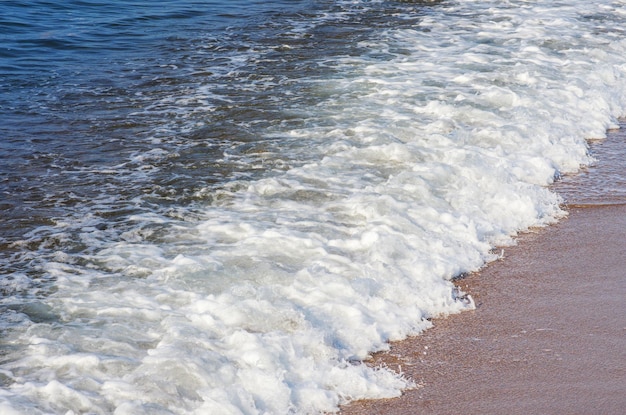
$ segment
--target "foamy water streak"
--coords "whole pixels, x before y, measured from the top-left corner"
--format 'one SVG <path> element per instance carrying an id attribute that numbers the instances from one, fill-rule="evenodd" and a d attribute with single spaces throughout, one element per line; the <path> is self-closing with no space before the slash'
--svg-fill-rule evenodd
<path id="1" fill-rule="evenodd" d="M 123 236 L 107 241 L 107 231 L 90 225 L 89 218 L 58 220 L 52 225 L 60 243 L 41 271 L 53 282 L 54 292 L 40 300 L 9 306 L 2 322 L 7 327 L 1 376 L 0 407 L 3 413 L 174 413 L 267 414 L 332 412 L 349 399 L 393 397 L 412 382 L 384 368 L 372 369 L 358 363 L 373 351 L 387 348 L 387 343 L 428 329 L 431 317 L 466 310 L 474 305 L 453 289 L 450 279 L 494 259 L 493 245 L 510 243 L 513 234 L 530 226 L 550 223 L 561 216 L 560 197 L 544 188 L 563 172 L 574 172 L 589 160 L 585 138 L 600 138 L 626 110 L 626 50 L 624 1 L 558 2 L 480 1 L 438 3 L 409 28 L 376 30 L 357 46 L 368 53 L 319 60 L 318 65 L 333 65 L 332 76 L 302 78 L 287 92 L 316 95 L 315 105 L 284 109 L 306 116 L 300 124 L 276 124 L 264 131 L 268 144 L 234 156 L 244 164 L 252 160 L 265 172 L 260 178 L 244 176 L 196 190 L 196 197 L 208 203 L 173 206 L 169 212 L 140 210 L 125 219 Z M 144 111 L 176 107 L 183 119 L 210 90 L 205 85 L 159 102 Z M 77 253 L 64 249 L 63 230 L 81 228 L 81 243 L 98 248 Z M 347 12 L 333 17 L 338 22 L 368 15 L 368 3 L 351 2 Z M 167 155 L 147 152 L 133 156 L 142 161 Z M 154 132 L 155 143 L 172 126 Z M 20 284 L 18 276 L 2 284 Z"/>

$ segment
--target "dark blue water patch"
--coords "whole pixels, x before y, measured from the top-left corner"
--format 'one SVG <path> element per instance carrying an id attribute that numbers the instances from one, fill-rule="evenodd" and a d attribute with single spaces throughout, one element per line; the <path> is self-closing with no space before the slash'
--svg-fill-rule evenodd
<path id="1" fill-rule="evenodd" d="M 31 85 L 38 85 L 56 77 L 76 77 L 76 71 L 85 72 L 127 61 L 144 60 L 168 50 L 177 49 L 179 44 L 187 42 L 202 33 L 212 33 L 219 38 L 222 31 L 229 27 L 248 27 L 252 21 L 263 17 L 263 13 L 279 10 L 286 7 L 292 11 L 304 2 L 265 2 L 248 0 L 222 1 L 172 1 L 157 2 L 127 1 L 94 2 L 78 1 L 52 2 L 44 1 L 22 2 L 3 2 L 0 6 L 0 35 L 1 71 L 6 80 L 20 84 L 26 77 Z"/>

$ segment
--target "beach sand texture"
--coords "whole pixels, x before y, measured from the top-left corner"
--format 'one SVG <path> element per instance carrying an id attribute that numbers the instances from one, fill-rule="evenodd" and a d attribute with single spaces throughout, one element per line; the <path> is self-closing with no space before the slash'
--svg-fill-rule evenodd
<path id="1" fill-rule="evenodd" d="M 343 415 L 367 414 L 626 414 L 626 202 L 623 198 L 626 166 L 626 134 L 621 131 L 612 133 L 606 141 L 593 148 L 600 162 L 585 173 L 557 184 L 569 205 L 570 217 L 551 227 L 535 230 L 519 236 L 517 246 L 504 248 L 504 258 L 457 282 L 459 287 L 473 296 L 477 306 L 476 310 L 436 320 L 435 327 L 416 337 L 394 344 L 390 352 L 377 354 L 371 364 L 385 364 L 413 379 L 418 386 L 397 399 L 357 402 L 343 409 Z"/>

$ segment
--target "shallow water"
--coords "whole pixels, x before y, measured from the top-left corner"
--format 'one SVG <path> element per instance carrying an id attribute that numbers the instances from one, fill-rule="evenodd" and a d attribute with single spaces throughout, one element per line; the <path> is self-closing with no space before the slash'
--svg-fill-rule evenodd
<path id="1" fill-rule="evenodd" d="M 448 280 L 494 259 L 492 246 L 509 243 L 515 232 L 561 218 L 563 199 L 545 186 L 591 162 L 585 139 L 602 138 L 626 111 L 624 1 L 562 1 L 539 5 L 527 1 L 399 2 L 344 1 L 240 2 L 169 1 L 160 3 L 71 1 L 62 6 L 47 1 L 2 4 L 1 82 L 0 201 L 1 410 L 22 413 L 315 413 L 332 410 L 349 399 L 396 396 L 409 382 L 390 371 L 369 369 L 358 362 L 391 341 L 429 328 L 430 317 L 472 308 Z"/>
<path id="2" fill-rule="evenodd" d="M 593 160 L 590 164 L 576 174 L 567 175 L 555 184 L 554 189 L 564 198 L 564 202 L 567 207 L 577 207 L 611 205 L 626 205 L 626 181 L 624 176 L 623 163 L 626 158 L 626 134 L 624 121 L 620 120 L 620 129 L 610 131 L 608 139 L 603 140 L 591 141 L 589 153 Z"/>

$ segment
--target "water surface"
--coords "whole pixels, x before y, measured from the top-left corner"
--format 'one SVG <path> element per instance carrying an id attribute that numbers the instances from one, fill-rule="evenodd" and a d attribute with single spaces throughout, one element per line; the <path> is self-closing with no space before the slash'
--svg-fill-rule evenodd
<path id="1" fill-rule="evenodd" d="M 552 223 L 564 215 L 562 197 L 546 186 L 591 162 L 586 139 L 601 139 L 626 111 L 626 54 L 624 1 L 610 0 L 549 2 L 485 1 L 394 2 L 388 1 L 170 1 L 155 3 L 139 1 L 4 2 L 0 6 L 0 296 L 0 413 L 207 413 L 236 414 L 333 412 L 346 400 L 395 396 L 412 382 L 386 369 L 374 370 L 358 363 L 372 352 L 429 327 L 431 317 L 473 308 L 472 304 L 449 281 L 498 257 L 491 251 L 528 227 Z"/>

